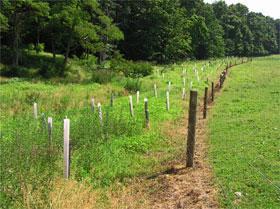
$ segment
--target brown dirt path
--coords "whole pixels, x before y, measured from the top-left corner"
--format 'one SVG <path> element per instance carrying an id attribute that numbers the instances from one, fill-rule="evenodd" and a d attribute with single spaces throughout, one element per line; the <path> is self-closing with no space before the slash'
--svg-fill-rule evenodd
<path id="1" fill-rule="evenodd" d="M 208 146 L 206 128 L 207 120 L 202 119 L 202 111 L 198 111 L 198 116 L 196 136 L 195 155 L 194 160 L 195 164 L 193 168 L 185 168 L 185 156 L 182 157 L 167 173 L 159 175 L 153 181 L 152 186 L 159 187 L 156 185 L 161 185 L 154 195 L 151 196 L 151 208 L 160 209 L 186 208 L 191 209 L 196 209 L 219 208 L 217 197 L 217 190 L 214 184 L 212 172 L 210 165 L 207 160 L 207 156 Z M 181 121 L 180 129 L 176 126 L 176 130 L 169 129 L 168 132 L 175 132 L 175 137 L 186 138 L 187 134 L 187 117 Z"/>

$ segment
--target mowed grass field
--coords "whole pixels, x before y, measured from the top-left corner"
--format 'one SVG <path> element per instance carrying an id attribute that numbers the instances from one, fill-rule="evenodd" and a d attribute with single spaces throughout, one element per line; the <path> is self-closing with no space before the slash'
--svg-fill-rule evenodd
<path id="1" fill-rule="evenodd" d="M 211 114 L 209 123 L 210 145 L 210 156 L 216 178 L 221 194 L 221 206 L 224 208 L 250 208 L 275 209 L 280 208 L 280 55 L 253 59 L 253 63 L 249 63 L 232 68 L 221 94 L 216 100 Z"/>
<path id="2" fill-rule="evenodd" d="M 155 66 L 153 75 L 140 79 L 141 84 L 140 93 L 140 101 L 137 105 L 135 92 L 128 92 L 124 87 L 126 83 L 126 78 L 120 77 L 107 84 L 62 84 L 16 79 L 3 80 L 0 88 L 1 108 L 1 129 L 0 152 L 1 164 L 0 175 L 1 179 L 0 208 L 47 208 L 64 201 L 65 196 L 57 195 L 66 190 L 71 194 L 67 195 L 71 204 L 85 201 L 79 196 L 75 199 L 72 195 L 78 192 L 70 192 L 67 187 L 59 187 L 63 184 L 63 119 L 66 117 L 70 119 L 71 158 L 71 166 L 70 177 L 71 181 L 84 182 L 89 186 L 89 190 L 101 189 L 105 190 L 118 182 L 124 183 L 135 177 L 142 176 L 147 176 L 163 170 L 166 163 L 182 154 L 185 149 L 185 141 L 172 140 L 163 134 L 162 128 L 166 122 L 174 122 L 185 115 L 188 110 L 188 99 L 182 101 L 183 76 L 186 80 L 187 99 L 191 81 L 194 88 L 198 89 L 200 98 L 202 97 L 204 87 L 209 84 L 206 80 L 212 81 L 217 80 L 219 74 L 229 61 L 233 63 L 242 61 L 239 59 L 210 61 L 189 62 L 167 66 Z M 103 114 L 103 124 L 100 123 L 97 111 L 91 111 L 90 100 L 94 95 L 96 103 L 101 101 Z M 150 129 L 144 128 L 144 97 L 149 98 Z M 53 118 L 53 130 L 51 143 L 49 144 L 46 120 L 48 116 Z M 166 111 L 166 91 L 169 80 L 171 82 L 170 101 L 170 111 Z M 133 96 L 135 118 L 130 116 L 128 94 Z M 39 111 L 37 121 L 33 116 L 33 102 L 37 102 Z M 108 198 L 105 193 L 98 202 L 104 203 L 108 209 Z M 110 96 L 113 92 L 115 96 L 114 105 L 110 107 Z M 154 96 L 154 83 L 158 89 L 158 98 Z M 193 68 L 197 69 L 198 74 L 196 74 Z M 70 190 L 76 191 L 74 187 Z M 75 208 L 84 207 L 80 205 Z"/>

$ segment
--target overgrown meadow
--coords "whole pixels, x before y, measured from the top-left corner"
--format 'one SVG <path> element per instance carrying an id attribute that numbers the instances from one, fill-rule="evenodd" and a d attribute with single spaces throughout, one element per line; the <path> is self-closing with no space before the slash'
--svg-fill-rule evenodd
<path id="1" fill-rule="evenodd" d="M 1 165 L 0 174 L 1 180 L 0 207 L 13 208 L 34 207 L 45 206 L 49 204 L 49 194 L 52 181 L 58 178 L 63 178 L 63 119 L 67 117 L 70 121 L 71 157 L 71 165 L 70 178 L 79 181 L 88 181 L 93 188 L 105 188 L 115 182 L 123 182 L 132 177 L 149 175 L 159 170 L 162 163 L 176 155 L 177 147 L 172 147 L 160 130 L 164 122 L 175 120 L 186 114 L 188 107 L 188 94 L 190 88 L 198 89 L 200 98 L 205 87 L 218 79 L 218 75 L 229 62 L 233 64 L 242 60 L 232 58 L 231 59 L 181 63 L 167 66 L 155 66 L 152 75 L 136 79 L 121 77 L 113 78 L 109 84 L 64 84 L 18 79 L 2 80 L 0 93 L 1 99 L 1 133 L 0 148 Z M 92 109 L 90 103 L 92 97 L 102 105 L 103 122 L 101 123 L 96 109 Z M 144 107 L 144 97 L 148 98 L 148 104 L 151 128 L 145 128 Z M 166 111 L 166 92 L 169 80 L 171 82 L 170 99 L 170 111 Z M 53 125 L 51 141 L 49 140 L 47 128 L 47 117 L 53 117 Z M 133 95 L 134 117 L 130 116 L 128 95 Z M 38 103 L 38 119 L 33 118 L 33 102 Z M 187 94 L 187 100 L 182 99 L 183 78 L 185 78 L 185 86 Z M 135 94 L 136 89 L 140 91 L 140 100 L 137 105 Z M 40 204 L 32 198 L 33 193 L 40 197 Z M 157 99 L 154 95 L 154 84 L 157 84 Z M 114 96 L 113 106 L 110 105 L 111 94 Z"/>

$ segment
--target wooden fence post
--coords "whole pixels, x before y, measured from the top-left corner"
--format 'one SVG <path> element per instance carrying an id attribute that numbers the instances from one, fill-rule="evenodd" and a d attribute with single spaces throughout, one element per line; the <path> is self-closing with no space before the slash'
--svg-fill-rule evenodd
<path id="1" fill-rule="evenodd" d="M 70 175 L 70 120 L 68 119 L 64 119 L 64 178 L 68 179 Z"/>
<path id="2" fill-rule="evenodd" d="M 36 102 L 34 102 L 33 107 L 34 118 L 37 119 L 38 119 L 38 106 Z"/>
<path id="3" fill-rule="evenodd" d="M 212 82 L 211 85 L 211 97 L 213 103 L 214 101 L 214 82 Z"/>
<path id="4" fill-rule="evenodd" d="M 150 127 L 149 115 L 148 104 L 148 100 L 146 97 L 144 100 L 145 115 L 145 127 L 148 128 Z"/>
<path id="5" fill-rule="evenodd" d="M 95 109 L 95 101 L 93 96 L 91 99 L 91 109 L 93 113 Z"/>
<path id="6" fill-rule="evenodd" d="M 98 113 L 100 121 L 101 126 L 103 123 L 103 118 L 102 111 L 101 104 L 100 101 L 97 105 L 98 109 Z"/>
<path id="7" fill-rule="evenodd" d="M 157 99 L 157 86 L 158 85 L 154 84 L 154 95 Z"/>
<path id="8" fill-rule="evenodd" d="M 166 108 L 168 112 L 170 110 L 170 106 L 169 95 L 169 91 L 167 91 L 166 94 Z"/>
<path id="9" fill-rule="evenodd" d="M 222 88 L 223 84 L 223 74 L 220 74 L 219 83 L 219 87 Z"/>
<path id="10" fill-rule="evenodd" d="M 130 94 L 129 99 L 130 114 L 133 118 L 134 117 L 134 113 L 133 104 L 132 96 Z"/>
<path id="11" fill-rule="evenodd" d="M 140 93 L 141 92 L 137 91 L 136 96 L 136 102 L 138 105 L 139 101 Z"/>
<path id="12" fill-rule="evenodd" d="M 196 124 L 196 120 L 197 102 L 197 91 L 193 90 L 191 90 L 190 93 L 189 111 L 188 128 L 187 145 L 186 162 L 186 166 L 189 167 L 193 167 L 193 161 L 195 144 L 195 140 Z"/>
<path id="13" fill-rule="evenodd" d="M 203 118 L 206 119 L 207 115 L 207 107 L 208 93 L 208 87 L 205 87 L 204 98 L 204 105 L 203 114 Z"/>

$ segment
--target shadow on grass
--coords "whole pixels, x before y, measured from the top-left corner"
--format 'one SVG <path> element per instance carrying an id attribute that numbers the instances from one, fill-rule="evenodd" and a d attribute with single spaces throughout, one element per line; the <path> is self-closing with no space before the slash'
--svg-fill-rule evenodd
<path id="1" fill-rule="evenodd" d="M 64 59 L 63 56 L 59 55 L 54 59 L 50 53 L 40 52 L 42 53 L 37 53 L 34 51 L 26 50 L 22 50 L 19 59 L 19 65 L 17 66 L 12 65 L 13 61 L 13 54 L 10 50 L 6 49 L 2 49 L 1 61 L 2 65 L 0 69 L 1 71 L 1 76 L 12 77 L 19 77 L 32 78 L 37 77 L 48 78 L 60 76 L 63 76 L 65 71 Z"/>

